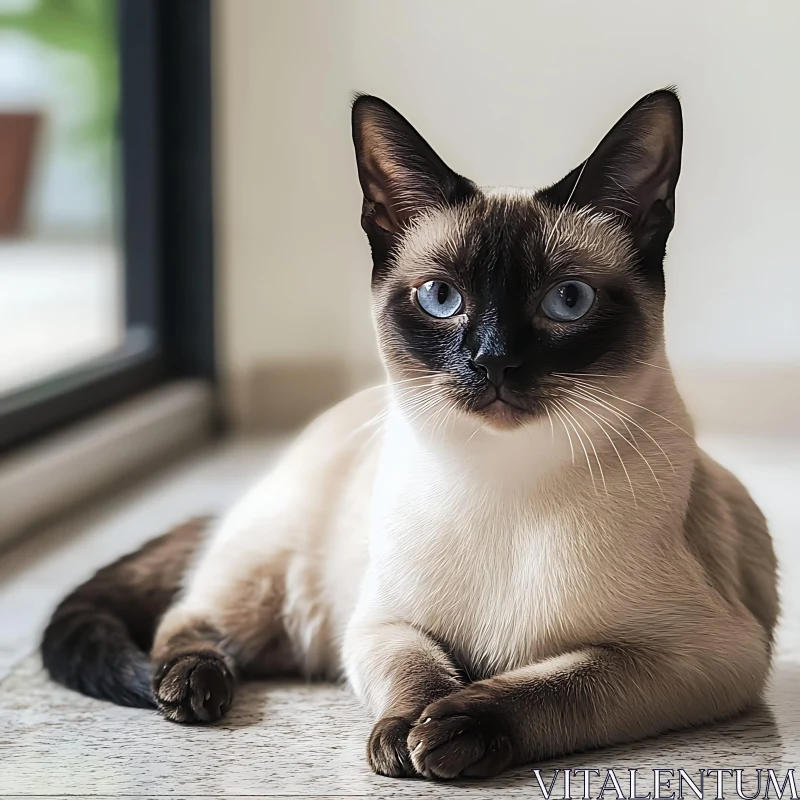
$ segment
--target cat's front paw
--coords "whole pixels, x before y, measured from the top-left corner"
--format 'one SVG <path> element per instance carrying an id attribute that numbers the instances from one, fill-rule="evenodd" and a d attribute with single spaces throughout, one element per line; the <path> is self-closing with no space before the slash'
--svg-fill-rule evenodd
<path id="1" fill-rule="evenodd" d="M 221 718 L 229 709 L 233 698 L 235 682 L 234 676 L 222 658 L 213 652 L 201 651 L 177 656 L 164 664 L 158 669 L 154 681 L 154 691 L 158 708 L 162 715 L 171 721 L 183 723 L 212 722 Z"/>
<path id="2" fill-rule="evenodd" d="M 417 776 L 410 757 L 407 741 L 412 723 L 404 717 L 395 716 L 382 718 L 375 725 L 368 740 L 367 751 L 368 762 L 373 771 L 378 774 L 396 778 Z"/>
<path id="3" fill-rule="evenodd" d="M 514 756 L 513 743 L 503 719 L 504 711 L 490 694 L 474 685 L 435 702 L 427 707 L 409 733 L 408 745 L 413 765 L 418 772 L 428 778 L 449 779 L 460 777 L 489 777 L 500 773 L 512 763 Z"/>

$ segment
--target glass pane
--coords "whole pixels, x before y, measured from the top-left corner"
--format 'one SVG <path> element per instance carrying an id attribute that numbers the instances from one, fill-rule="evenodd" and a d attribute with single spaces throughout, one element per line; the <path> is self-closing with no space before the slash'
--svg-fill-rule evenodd
<path id="1" fill-rule="evenodd" d="M 122 252 L 118 240 L 118 147 L 116 123 L 119 87 L 117 61 L 116 4 L 110 0 L 0 0 L 0 396 L 116 350 L 124 335 Z"/>

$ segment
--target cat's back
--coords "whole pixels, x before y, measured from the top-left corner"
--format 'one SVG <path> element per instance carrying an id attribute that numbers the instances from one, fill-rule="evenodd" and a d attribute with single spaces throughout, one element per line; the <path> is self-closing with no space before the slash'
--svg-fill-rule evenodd
<path id="1" fill-rule="evenodd" d="M 764 628 L 770 640 L 779 611 L 777 588 L 777 563 L 765 518 L 745 487 L 732 473 L 699 448 L 692 479 L 691 491 L 684 524 L 684 531 L 688 545 L 702 565 L 712 586 L 732 605 L 743 603 Z"/>

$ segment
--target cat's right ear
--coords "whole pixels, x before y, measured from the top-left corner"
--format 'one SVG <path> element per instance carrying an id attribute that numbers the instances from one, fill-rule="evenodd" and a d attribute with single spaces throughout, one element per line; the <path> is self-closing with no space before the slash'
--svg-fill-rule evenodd
<path id="1" fill-rule="evenodd" d="M 367 233 L 374 232 L 375 227 L 388 234 L 396 234 L 418 214 L 432 207 L 455 203 L 474 194 L 475 184 L 450 169 L 406 119 L 387 103 L 380 99 L 369 95 L 360 95 L 355 100 L 352 110 L 352 130 L 357 162 L 359 180 L 363 191 L 362 225 Z"/>

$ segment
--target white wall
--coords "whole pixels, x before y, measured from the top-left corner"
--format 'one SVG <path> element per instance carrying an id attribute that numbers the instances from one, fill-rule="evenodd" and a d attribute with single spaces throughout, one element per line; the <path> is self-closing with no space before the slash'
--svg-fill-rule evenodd
<path id="1" fill-rule="evenodd" d="M 667 265 L 669 350 L 678 369 L 800 364 L 800 268 L 793 233 L 800 206 L 797 146 L 800 141 L 800 58 L 796 55 L 800 21 L 800 4 L 794 0 L 673 0 L 669 3 L 634 0 L 217 0 L 220 226 L 224 359 L 233 378 L 283 360 L 343 359 L 357 370 L 374 355 L 368 311 L 369 253 L 359 225 L 360 199 L 349 132 L 349 103 L 354 89 L 380 95 L 404 112 L 455 169 L 484 184 L 542 185 L 559 178 L 588 154 L 608 128 L 641 94 L 668 84 L 678 84 L 685 114 L 685 159 Z"/>

